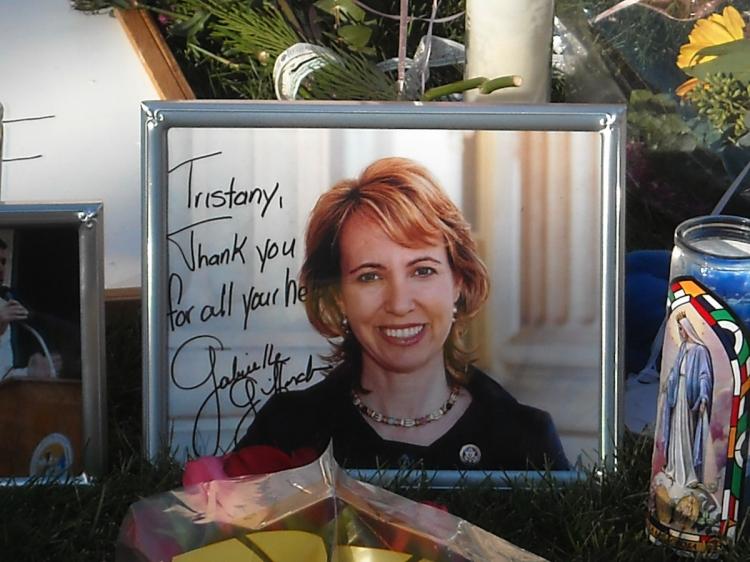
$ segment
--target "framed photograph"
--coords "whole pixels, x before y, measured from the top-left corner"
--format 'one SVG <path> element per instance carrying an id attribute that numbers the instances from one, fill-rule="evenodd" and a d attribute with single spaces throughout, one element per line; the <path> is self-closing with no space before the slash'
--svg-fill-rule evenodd
<path id="1" fill-rule="evenodd" d="M 12 482 L 29 478 L 74 478 L 82 474 L 97 475 L 103 471 L 105 463 L 106 413 L 104 361 L 103 300 L 102 206 L 98 203 L 61 203 L 7 204 L 0 204 L 0 382 L 0 478 Z"/>
<path id="2" fill-rule="evenodd" d="M 620 437 L 619 407 L 624 149 L 624 108 L 592 105 L 496 106 L 462 104 L 147 102 L 142 105 L 145 227 L 144 247 L 144 439 L 150 457 L 168 448 L 180 458 L 222 454 L 245 446 L 272 445 L 290 454 L 322 450 L 331 441 L 338 462 L 358 474 L 413 468 L 431 471 L 434 486 L 453 485 L 457 479 L 532 475 L 549 468 L 561 479 L 576 475 L 579 468 L 610 460 Z"/>

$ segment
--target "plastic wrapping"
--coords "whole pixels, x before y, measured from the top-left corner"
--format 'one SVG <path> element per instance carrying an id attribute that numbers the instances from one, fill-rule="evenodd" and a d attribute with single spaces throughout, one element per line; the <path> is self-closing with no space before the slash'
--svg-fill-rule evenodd
<path id="1" fill-rule="evenodd" d="M 350 477 L 336 465 L 330 447 L 318 460 L 303 467 L 265 475 L 211 481 L 146 498 L 131 506 L 121 526 L 116 558 L 118 562 L 171 561 L 180 562 L 221 561 L 294 561 L 389 562 L 422 560 L 426 562 L 501 561 L 537 561 L 543 559 L 450 514 L 434 507 L 416 502 Z"/>

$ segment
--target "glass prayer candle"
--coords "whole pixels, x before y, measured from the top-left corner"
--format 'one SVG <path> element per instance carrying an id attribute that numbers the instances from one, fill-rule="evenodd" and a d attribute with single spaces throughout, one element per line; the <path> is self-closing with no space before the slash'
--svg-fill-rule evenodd
<path id="1" fill-rule="evenodd" d="M 750 325 L 750 219 L 726 216 L 707 216 L 688 220 L 677 227 L 672 256 L 662 357 L 649 498 L 648 533 L 651 540 L 667 544 L 680 551 L 698 553 L 715 552 L 724 542 L 733 540 L 745 506 L 745 461 L 747 449 L 747 394 L 750 384 L 747 377 L 749 352 L 746 326 Z"/>

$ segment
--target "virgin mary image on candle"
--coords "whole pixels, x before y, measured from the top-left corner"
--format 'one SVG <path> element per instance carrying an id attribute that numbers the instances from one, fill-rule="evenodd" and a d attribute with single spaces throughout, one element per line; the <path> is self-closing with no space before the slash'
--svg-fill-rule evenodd
<path id="1" fill-rule="evenodd" d="M 668 375 L 661 431 L 666 453 L 665 474 L 681 487 L 693 487 L 703 482 L 706 447 L 710 434 L 709 419 L 711 408 L 714 375 L 709 351 L 688 319 L 685 312 L 677 313 L 677 327 L 680 339 L 679 350 Z"/>
<path id="2" fill-rule="evenodd" d="M 690 305 L 686 304 L 672 313 L 669 319 L 663 351 L 660 394 L 655 435 L 656 444 L 652 461 L 651 510 L 659 522 L 672 528 L 695 533 L 705 533 L 717 525 L 721 514 L 721 498 L 726 460 L 728 421 L 731 408 L 731 367 L 719 337 Z"/>
<path id="3" fill-rule="evenodd" d="M 427 169 L 412 160 L 385 157 L 370 164 L 357 178 L 339 181 L 319 198 L 310 215 L 305 238 L 305 256 L 299 280 L 308 290 L 305 306 L 310 324 L 330 342 L 329 371 L 324 380 L 306 389 L 275 394 L 258 413 L 238 448 L 254 445 L 271 445 L 291 454 L 301 449 L 321 451 L 332 441 L 335 458 L 345 467 L 376 468 L 420 467 L 430 469 L 526 470 L 531 468 L 561 470 L 570 468 L 550 414 L 518 402 L 493 378 L 472 365 L 472 355 L 463 335 L 488 296 L 489 278 L 466 220 Z"/>

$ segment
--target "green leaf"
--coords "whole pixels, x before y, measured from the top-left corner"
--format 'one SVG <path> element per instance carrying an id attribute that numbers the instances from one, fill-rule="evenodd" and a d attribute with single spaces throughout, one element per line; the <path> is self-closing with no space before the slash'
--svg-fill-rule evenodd
<path id="1" fill-rule="evenodd" d="M 720 44 L 708 46 L 701 49 L 696 53 L 696 57 L 713 56 L 718 56 L 730 54 L 737 52 L 741 53 L 743 52 L 750 55 L 750 39 L 741 39 Z M 748 60 L 746 64 L 750 65 L 750 60 Z"/>
<path id="2" fill-rule="evenodd" d="M 638 110 L 652 110 L 658 112 L 676 111 L 677 107 L 677 103 L 671 95 L 664 93 L 654 93 L 646 89 L 635 89 L 631 91 L 629 102 L 629 111 Z"/>
<path id="3" fill-rule="evenodd" d="M 349 21 L 357 22 L 358 23 L 363 21 L 365 17 L 365 12 L 350 0 L 318 0 L 314 5 L 319 9 L 336 17 L 344 16 Z"/>
<path id="4" fill-rule="evenodd" d="M 684 69 L 687 74 L 705 80 L 708 75 L 715 74 L 731 74 L 735 79 L 745 82 L 750 81 L 750 39 L 740 39 L 740 40 L 704 48 L 697 52 L 697 60 L 705 56 L 715 56 L 715 59 Z"/>
<path id="5" fill-rule="evenodd" d="M 338 35 L 351 47 L 355 50 L 359 50 L 365 48 L 369 42 L 373 33 L 372 29 L 364 25 L 346 25 L 338 28 Z"/>
<path id="6" fill-rule="evenodd" d="M 204 26 L 210 15 L 202 10 L 197 10 L 189 19 L 173 24 L 170 28 L 170 33 L 176 36 L 185 37 L 192 40 L 199 32 L 203 30 Z"/>

